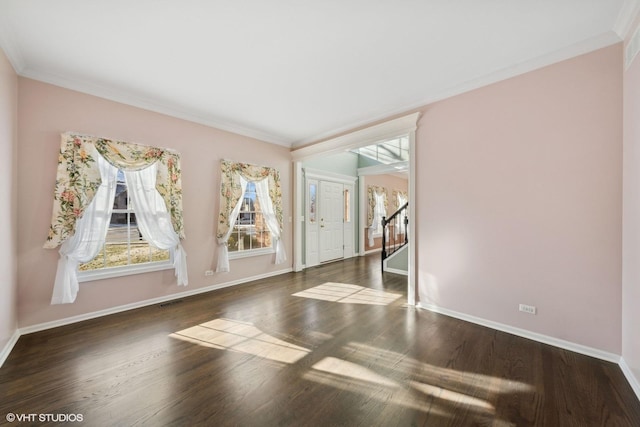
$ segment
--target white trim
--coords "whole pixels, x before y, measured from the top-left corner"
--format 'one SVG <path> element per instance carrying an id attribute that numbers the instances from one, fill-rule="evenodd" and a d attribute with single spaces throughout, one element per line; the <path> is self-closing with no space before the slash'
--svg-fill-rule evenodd
<path id="1" fill-rule="evenodd" d="M 293 149 L 292 154 L 296 155 L 296 151 L 315 146 L 313 145 L 303 146 L 346 131 L 363 126 L 396 115 L 424 107 L 435 102 L 461 94 L 532 71 L 615 44 L 620 42 L 621 38 L 612 30 L 554 51 L 536 58 L 504 68 L 488 74 L 478 76 L 460 84 L 435 92 L 431 95 L 418 101 L 401 107 L 386 111 L 374 117 L 369 117 L 368 120 L 354 123 L 292 144 Z"/>
<path id="2" fill-rule="evenodd" d="M 294 175 L 293 176 L 294 181 L 293 210 L 294 217 L 293 228 L 293 246 L 294 244 L 293 267 L 294 271 L 298 272 L 304 269 L 305 265 L 302 261 L 302 233 L 307 231 L 303 226 L 305 220 L 306 206 L 302 207 L 302 201 L 306 199 L 298 196 L 302 195 L 302 191 L 306 191 L 306 187 L 302 172 L 302 162 L 293 162 Z"/>
<path id="3" fill-rule="evenodd" d="M 409 161 L 400 162 L 389 164 L 383 164 L 365 167 L 356 169 L 358 176 L 378 175 L 385 174 L 392 174 L 405 173 L 409 167 Z M 406 175 L 402 177 L 406 179 Z"/>
<path id="4" fill-rule="evenodd" d="M 417 287 L 416 283 L 417 273 L 416 275 L 417 260 L 416 256 L 417 248 L 417 230 L 418 226 L 417 215 L 417 183 L 416 176 L 417 170 L 416 147 L 416 131 L 414 130 L 409 135 L 409 178 L 408 183 L 409 221 L 410 221 L 407 232 L 408 246 L 408 258 L 407 262 L 408 272 L 408 304 L 412 306 L 416 304 Z"/>
<path id="5" fill-rule="evenodd" d="M 293 160 L 298 161 L 302 161 L 320 155 L 327 155 L 365 146 L 373 144 L 396 137 L 408 134 L 416 129 L 417 120 L 420 113 L 416 112 L 402 117 L 391 120 L 327 140 L 303 147 L 299 148 L 294 148 L 291 153 Z"/>
<path id="6" fill-rule="evenodd" d="M 354 185 L 357 180 L 357 176 L 352 176 L 338 173 L 319 170 L 311 168 L 303 168 L 305 179 L 314 179 L 318 180 L 327 181 L 350 185 Z"/>
<path id="7" fill-rule="evenodd" d="M 625 40 L 632 29 L 632 25 L 640 12 L 640 0 L 625 0 L 620 10 L 617 18 L 612 30 L 619 36 L 621 40 Z"/>
<path id="8" fill-rule="evenodd" d="M 626 362 L 622 356 L 620 359 L 619 365 L 621 369 L 627 380 L 637 396 L 638 400 L 640 400 L 640 381 L 635 376 L 633 372 Z"/>
<path id="9" fill-rule="evenodd" d="M 399 270 L 399 269 L 385 267 L 383 272 L 387 272 L 400 275 L 407 276 L 408 276 L 408 272 L 403 270 Z"/>
<path id="10" fill-rule="evenodd" d="M 23 335 L 50 329 L 100 317 L 157 304 L 188 297 L 236 285 L 267 278 L 291 272 L 292 268 L 285 269 L 244 278 L 191 290 L 123 305 L 62 319 L 29 326 L 19 330 L 20 334 Z"/>
<path id="11" fill-rule="evenodd" d="M 1 368 L 13 349 L 19 338 L 20 338 L 21 334 L 19 330 L 15 330 L 13 334 L 2 350 L 0 352 L 0 368 Z"/>
<path id="12" fill-rule="evenodd" d="M 229 251 L 229 260 L 245 258 L 272 254 L 276 252 L 273 246 L 273 240 L 272 242 L 272 246 L 267 248 L 247 249 L 240 251 Z"/>
<path id="13" fill-rule="evenodd" d="M 38 71 L 27 68 L 17 74 L 25 77 L 75 91 L 95 96 L 116 102 L 196 123 L 256 139 L 265 142 L 290 148 L 291 142 L 273 134 L 264 132 L 211 116 L 205 113 L 147 97 L 136 95 L 90 82 L 74 80 L 48 72 Z"/>
<path id="14" fill-rule="evenodd" d="M 640 50 L 640 25 L 630 38 L 624 49 L 625 63 L 625 69 L 629 68 Z"/>
<path id="15" fill-rule="evenodd" d="M 140 264 L 136 264 L 119 267 L 104 268 L 85 271 L 78 271 L 77 276 L 79 283 L 94 281 L 125 276 L 152 272 L 159 271 L 170 270 L 175 268 L 172 260 L 165 260 L 167 261 L 148 262 Z"/>
<path id="16" fill-rule="evenodd" d="M 22 54 L 19 49 L 18 45 L 12 36 L 12 31 L 2 31 L 0 34 L 0 47 L 4 52 L 6 56 L 17 75 L 21 75 L 24 71 L 25 67 L 25 62 Z M 0 27 L 9 28 L 9 21 L 8 23 L 4 17 L 0 16 Z"/>
<path id="17" fill-rule="evenodd" d="M 619 364 L 620 362 L 620 356 L 612 353 L 568 341 L 522 329 L 470 315 L 429 304 L 418 303 L 417 307 L 472 323 L 487 327 L 514 335 L 533 340 L 542 343 L 599 359 Z"/>
<path id="18" fill-rule="evenodd" d="M 382 248 L 373 248 L 375 249 L 370 249 L 364 252 L 364 255 L 367 255 L 375 253 L 380 253 L 382 250 Z"/>

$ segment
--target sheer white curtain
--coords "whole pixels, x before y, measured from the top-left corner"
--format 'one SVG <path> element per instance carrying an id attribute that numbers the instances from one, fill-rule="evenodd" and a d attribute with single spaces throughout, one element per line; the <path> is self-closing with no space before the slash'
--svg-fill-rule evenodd
<path id="1" fill-rule="evenodd" d="M 218 239 L 219 250 L 218 251 L 218 259 L 216 272 L 229 272 L 230 270 L 229 262 L 228 241 L 232 232 L 233 232 L 235 223 L 241 209 L 248 182 L 239 174 L 239 178 L 241 190 L 240 196 L 234 208 L 231 213 L 229 220 L 229 228 L 224 236 Z"/>
<path id="2" fill-rule="evenodd" d="M 402 229 L 404 222 L 404 216 L 402 215 L 398 215 L 395 219 L 395 237 L 397 238 L 399 234 L 401 234 Z M 407 201 L 407 200 L 402 193 L 398 193 L 397 195 L 398 201 L 397 200 L 398 206 L 399 208 L 403 206 Z"/>
<path id="3" fill-rule="evenodd" d="M 259 181 L 254 181 L 256 190 L 257 197 L 259 201 L 264 218 L 273 238 L 275 242 L 276 247 L 275 264 L 280 264 L 286 261 L 286 255 L 284 245 L 281 238 L 281 230 L 277 219 L 275 210 L 271 199 L 269 193 L 268 177 Z"/>
<path id="4" fill-rule="evenodd" d="M 173 256 L 175 273 L 178 285 L 186 286 L 188 283 L 186 254 L 174 229 L 164 200 L 156 189 L 157 163 L 153 164 L 143 169 L 134 171 L 124 171 L 127 188 L 136 216 L 138 227 L 144 239 L 154 246 L 162 250 L 170 250 Z"/>
<path id="5" fill-rule="evenodd" d="M 75 234 L 62 244 L 59 251 L 60 255 L 51 303 L 55 304 L 74 303 L 78 290 L 77 268 L 80 263 L 88 262 L 96 256 L 104 244 L 111 217 L 116 186 L 116 180 L 118 169 L 110 164 L 101 156 L 97 156 L 97 161 L 100 172 L 101 183 L 92 200 L 82 216 L 76 223 Z"/>
<path id="6" fill-rule="evenodd" d="M 385 197 L 384 193 L 380 193 L 374 192 L 375 201 L 375 205 L 373 218 L 368 230 L 368 242 L 370 247 L 374 246 L 374 233 L 378 233 L 382 231 L 382 226 L 381 222 L 383 216 L 386 216 L 385 207 Z"/>

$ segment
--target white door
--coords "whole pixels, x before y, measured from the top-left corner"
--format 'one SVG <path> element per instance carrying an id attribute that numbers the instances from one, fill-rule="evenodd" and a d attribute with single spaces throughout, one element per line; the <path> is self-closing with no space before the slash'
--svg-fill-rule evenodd
<path id="1" fill-rule="evenodd" d="M 324 262 L 337 259 L 342 259 L 344 256 L 344 231 L 343 227 L 344 199 L 343 192 L 344 188 L 343 184 L 326 181 L 320 181 L 319 186 L 319 205 L 318 207 L 320 216 L 319 225 L 319 254 L 320 262 Z"/>

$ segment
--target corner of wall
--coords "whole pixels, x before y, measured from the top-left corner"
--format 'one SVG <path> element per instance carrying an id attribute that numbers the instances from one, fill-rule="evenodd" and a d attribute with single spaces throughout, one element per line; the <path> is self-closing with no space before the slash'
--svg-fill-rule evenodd
<path id="1" fill-rule="evenodd" d="M 16 73 L 4 52 L 0 49 L 0 116 L 0 221 L 3 225 L 0 229 L 0 367 L 19 338 L 17 314 L 17 216 L 17 163 L 18 77 Z"/>

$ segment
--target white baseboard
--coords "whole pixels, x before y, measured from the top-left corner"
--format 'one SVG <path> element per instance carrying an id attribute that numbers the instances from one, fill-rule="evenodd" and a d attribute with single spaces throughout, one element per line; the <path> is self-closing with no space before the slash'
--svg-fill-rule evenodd
<path id="1" fill-rule="evenodd" d="M 400 275 L 407 276 L 408 276 L 408 272 L 404 270 L 397 269 L 385 267 L 383 271 L 388 272 Z"/>
<path id="2" fill-rule="evenodd" d="M 560 348 L 614 363 L 619 364 L 621 357 L 618 355 L 590 347 L 549 336 L 514 327 L 500 323 L 477 317 L 447 309 L 433 305 L 417 303 L 417 307 L 448 316 L 511 334 Z"/>
<path id="3" fill-rule="evenodd" d="M 157 304 L 177 299 L 204 293 L 232 286 L 284 274 L 293 271 L 291 268 L 281 270 L 254 276 L 191 290 L 128 304 L 94 312 L 29 326 L 19 329 L 19 335 L 23 335 L 67 325 L 83 321 L 118 313 L 134 309 Z"/>
<path id="4" fill-rule="evenodd" d="M 2 367 L 4 363 L 13 349 L 18 340 L 21 335 L 19 330 L 16 330 L 4 347 L 0 352 L 0 367 Z"/>
<path id="5" fill-rule="evenodd" d="M 634 374 L 631 369 L 622 357 L 619 364 L 621 368 L 624 375 L 634 391 L 638 399 L 640 400 L 640 381 Z"/>

